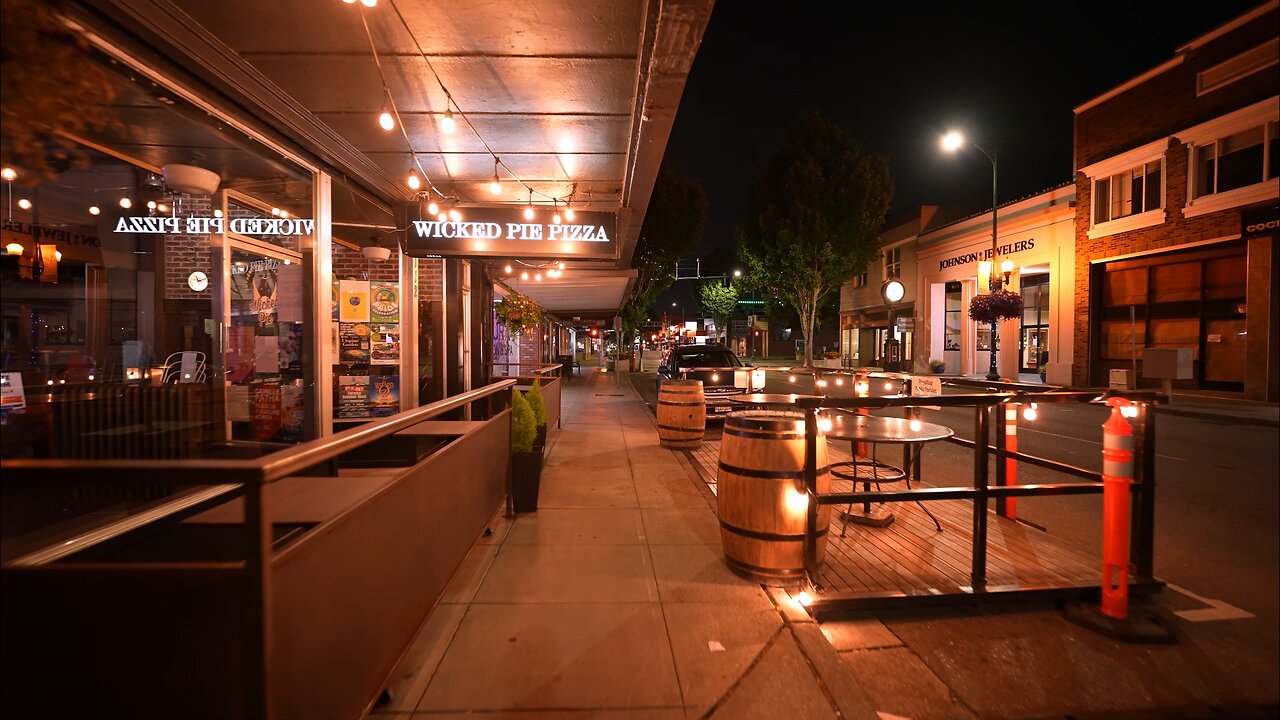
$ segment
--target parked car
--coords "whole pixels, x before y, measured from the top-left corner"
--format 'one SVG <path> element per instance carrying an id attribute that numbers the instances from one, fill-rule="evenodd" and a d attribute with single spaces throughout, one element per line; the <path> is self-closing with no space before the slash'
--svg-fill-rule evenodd
<path id="1" fill-rule="evenodd" d="M 728 399 L 735 395 L 763 390 L 765 380 L 763 369 L 746 367 L 728 346 L 716 344 L 674 346 L 665 354 L 657 370 L 657 385 L 660 393 L 662 382 L 667 379 L 696 379 L 702 381 L 708 417 L 725 414 L 735 409 Z"/>

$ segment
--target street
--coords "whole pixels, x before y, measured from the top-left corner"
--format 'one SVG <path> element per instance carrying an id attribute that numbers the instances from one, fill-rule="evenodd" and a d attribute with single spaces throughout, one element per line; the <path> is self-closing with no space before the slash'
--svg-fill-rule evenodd
<path id="1" fill-rule="evenodd" d="M 1169 585 L 1155 600 L 1171 610 L 1198 609 L 1182 618 L 1211 626 L 1216 638 L 1251 666 L 1275 675 L 1278 665 L 1280 586 L 1280 537 L 1277 533 L 1280 477 L 1276 461 L 1280 438 L 1277 429 L 1234 418 L 1212 420 L 1167 413 L 1158 414 L 1156 437 L 1156 480 L 1155 575 Z M 1109 411 L 1098 405 L 1041 405 L 1036 421 L 1019 420 L 1018 451 L 1097 471 L 1101 470 L 1101 426 Z M 1096 556 L 1101 552 L 1101 498 L 1098 494 L 1018 499 L 1017 517 Z M 926 485 L 955 486 L 972 484 L 973 450 L 949 442 L 930 445 L 923 453 L 922 478 Z M 924 411 L 922 419 L 951 427 L 959 438 L 973 439 L 974 415 L 970 408 Z M 1018 470 L 1019 483 L 1069 482 L 1074 478 L 1023 463 Z M 790 384 L 787 373 L 769 371 L 766 392 L 811 392 L 807 377 Z M 656 404 L 654 372 L 632 373 L 630 379 L 652 409 Z M 708 433 L 718 433 L 718 423 L 708 422 Z M 873 396 L 885 390 L 872 386 Z"/>

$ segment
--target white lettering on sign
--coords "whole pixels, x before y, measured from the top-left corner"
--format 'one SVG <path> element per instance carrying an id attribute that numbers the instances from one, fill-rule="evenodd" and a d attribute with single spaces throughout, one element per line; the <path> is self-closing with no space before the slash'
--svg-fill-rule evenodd
<path id="1" fill-rule="evenodd" d="M 185 217 L 142 216 L 138 217 L 120 217 L 115 228 L 116 233 L 159 234 L 184 234 L 197 235 L 218 234 L 227 231 L 244 235 L 290 236 L 304 236 L 314 234 L 314 220 L 294 218 L 236 218 L 227 223 L 223 217 Z"/>
<path id="2" fill-rule="evenodd" d="M 937 377 L 913 375 L 911 379 L 911 395 L 925 397 L 941 395 L 941 379 Z"/>
<path id="3" fill-rule="evenodd" d="M 584 242 L 608 242 L 610 238 L 604 225 L 518 223 L 468 222 L 415 220 L 411 223 L 415 233 L 420 238 L 508 240 L 519 240 L 540 241 L 545 239 Z"/>

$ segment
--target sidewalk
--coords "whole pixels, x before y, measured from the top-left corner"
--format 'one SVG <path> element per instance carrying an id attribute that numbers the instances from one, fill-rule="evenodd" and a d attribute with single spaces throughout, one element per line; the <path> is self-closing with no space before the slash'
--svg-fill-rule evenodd
<path id="1" fill-rule="evenodd" d="M 626 378 L 593 369 L 564 388 L 563 429 L 552 430 L 537 512 L 493 521 L 492 534 L 478 540 L 393 677 L 391 701 L 374 709 L 372 718 L 606 719 L 869 718 L 1172 718 L 1273 717 L 1280 687 L 1275 654 L 1242 651 L 1232 638 L 1250 632 L 1249 621 L 1176 623 L 1176 645 L 1123 645 L 1068 622 L 1054 605 L 877 612 L 819 626 L 790 599 L 731 574 L 723 563 L 714 499 L 688 466 L 684 455 L 660 448 L 653 418 Z M 1164 613 L 1205 608 L 1204 604 L 1168 590 L 1149 605 Z"/>

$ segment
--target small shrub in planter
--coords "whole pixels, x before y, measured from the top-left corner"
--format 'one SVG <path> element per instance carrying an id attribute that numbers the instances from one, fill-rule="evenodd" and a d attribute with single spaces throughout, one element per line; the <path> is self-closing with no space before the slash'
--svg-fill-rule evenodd
<path id="1" fill-rule="evenodd" d="M 535 378 L 532 385 L 526 394 L 528 403 L 534 415 L 536 432 L 534 446 L 540 450 L 545 446 L 547 431 L 547 416 L 539 379 Z"/>
<path id="2" fill-rule="evenodd" d="M 514 512 L 536 512 L 542 464 L 542 452 L 534 450 L 533 444 L 536 434 L 536 430 L 533 411 L 522 393 L 513 389 L 512 404 L 512 430 L 511 489 Z"/>
<path id="3" fill-rule="evenodd" d="M 936 374 L 942 374 L 946 372 L 945 362 L 938 360 L 932 358 L 929 362 L 929 366 L 932 372 Z"/>

